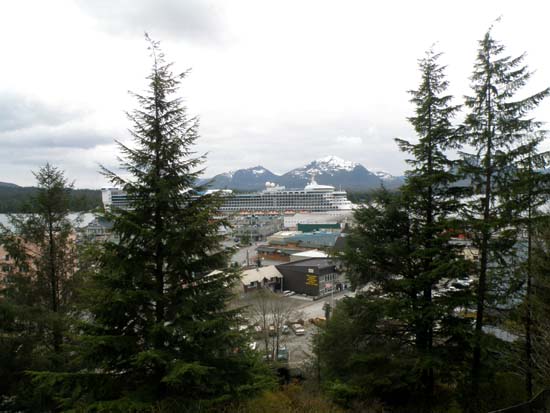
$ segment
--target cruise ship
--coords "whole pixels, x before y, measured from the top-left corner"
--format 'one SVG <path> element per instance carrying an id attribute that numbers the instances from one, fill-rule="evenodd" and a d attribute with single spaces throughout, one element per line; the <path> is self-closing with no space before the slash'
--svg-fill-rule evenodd
<path id="1" fill-rule="evenodd" d="M 308 212 L 348 211 L 352 209 L 352 204 L 347 198 L 346 192 L 337 190 L 332 186 L 326 185 L 319 185 L 312 178 L 312 182 L 302 189 L 287 189 L 284 187 L 268 183 L 265 190 L 257 193 L 247 193 L 233 194 L 228 197 L 221 210 L 228 213 L 243 213 L 288 214 Z"/>
<path id="2" fill-rule="evenodd" d="M 302 189 L 290 189 L 267 182 L 265 190 L 255 193 L 234 193 L 229 190 L 221 190 L 211 189 L 206 192 L 209 193 L 221 191 L 227 199 L 221 207 L 220 212 L 231 214 L 289 214 L 317 212 L 344 212 L 353 210 L 353 204 L 347 198 L 347 192 L 340 190 L 336 190 L 333 186 L 317 184 L 313 177 L 311 182 Z M 114 188 L 103 188 L 102 193 L 103 204 L 107 209 L 116 208 L 129 208 L 125 192 Z"/>

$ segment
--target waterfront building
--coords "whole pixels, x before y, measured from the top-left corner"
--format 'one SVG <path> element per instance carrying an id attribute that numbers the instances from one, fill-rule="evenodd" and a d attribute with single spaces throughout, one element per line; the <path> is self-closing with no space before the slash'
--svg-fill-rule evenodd
<path id="1" fill-rule="evenodd" d="M 332 231 L 337 232 L 341 232 L 341 224 L 337 223 L 298 223 L 296 230 L 305 233 L 309 233 L 317 231 L 323 231 L 330 232 Z"/>
<path id="2" fill-rule="evenodd" d="M 119 238 L 113 234 L 113 222 L 108 220 L 105 218 L 100 216 L 96 216 L 88 225 L 81 229 L 81 233 L 83 233 L 85 239 L 89 241 L 102 242 L 108 241 L 112 241 L 117 242 Z"/>
<path id="3" fill-rule="evenodd" d="M 237 240 L 247 239 L 251 242 L 263 241 L 269 236 L 283 229 L 283 217 L 276 215 L 239 215 L 235 216 L 232 216 L 230 220 L 233 238 Z"/>
<path id="4" fill-rule="evenodd" d="M 315 250 L 308 250 L 300 252 L 295 253 L 290 256 L 290 262 L 307 259 L 314 258 L 328 258 L 328 254 L 325 252 L 319 250 L 313 249 Z"/>
<path id="5" fill-rule="evenodd" d="M 324 249 L 329 249 L 333 247 L 341 232 L 334 232 L 320 231 L 304 233 L 299 231 L 282 231 L 267 237 L 267 240 L 270 245 L 283 245 L 281 246 L 293 245 L 308 249 L 315 249 L 319 248 Z"/>
<path id="6" fill-rule="evenodd" d="M 257 252 L 260 259 L 270 261 L 290 261 L 292 255 L 298 253 L 314 249 L 318 249 L 331 250 L 340 236 L 340 232 L 332 232 L 320 231 L 308 233 L 304 233 L 297 231 L 281 231 L 271 236 L 267 237 L 267 244 L 258 246 Z"/>
<path id="7" fill-rule="evenodd" d="M 333 224 L 337 223 L 341 226 L 351 225 L 353 221 L 353 209 L 348 210 L 336 210 L 332 211 L 316 212 L 288 214 L 284 215 L 284 228 L 290 230 L 298 229 L 298 226 L 302 224 L 308 225 L 325 224 Z"/>
<path id="8" fill-rule="evenodd" d="M 127 195 L 125 191 L 117 188 L 102 188 L 102 201 L 104 206 L 106 210 L 119 209 L 128 209 L 130 205 Z"/>

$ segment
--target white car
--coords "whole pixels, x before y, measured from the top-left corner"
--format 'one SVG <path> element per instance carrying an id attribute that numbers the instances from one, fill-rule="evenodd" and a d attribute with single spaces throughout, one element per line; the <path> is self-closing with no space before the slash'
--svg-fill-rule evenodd
<path id="1" fill-rule="evenodd" d="M 292 328 L 294 332 L 297 336 L 304 335 L 305 335 L 305 330 L 301 324 L 300 324 L 297 323 L 292 325 Z"/>

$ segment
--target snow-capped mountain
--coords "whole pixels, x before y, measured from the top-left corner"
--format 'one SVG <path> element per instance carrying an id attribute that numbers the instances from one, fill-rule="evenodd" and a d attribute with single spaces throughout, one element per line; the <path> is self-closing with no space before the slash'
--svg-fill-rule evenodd
<path id="1" fill-rule="evenodd" d="M 371 169 L 371 173 L 372 172 L 381 179 L 384 180 L 390 179 L 394 177 L 388 172 L 383 170 Z"/>
<path id="2" fill-rule="evenodd" d="M 361 190 L 367 188 L 380 187 L 380 179 L 373 174 L 360 164 L 344 160 L 334 156 L 330 156 L 313 161 L 306 165 L 290 171 L 281 176 L 279 183 L 289 188 L 302 188 L 310 182 L 313 176 L 319 184 L 326 184 L 353 190 Z"/>
<path id="3" fill-rule="evenodd" d="M 304 166 L 293 170 L 284 175 L 290 174 L 294 176 L 304 176 L 309 178 L 313 175 L 319 176 L 324 174 L 333 175 L 338 172 L 343 171 L 351 172 L 360 164 L 354 163 L 356 162 L 347 161 L 335 156 L 329 156 L 316 160 L 315 160 Z"/>
<path id="4" fill-rule="evenodd" d="M 256 166 L 251 168 L 237 170 L 220 174 L 211 179 L 211 183 L 209 186 L 213 188 L 226 188 L 247 191 L 253 191 L 265 188 L 265 182 L 270 181 L 276 181 L 279 177 L 262 166 Z M 203 183 L 209 179 L 199 182 Z"/>
<path id="5" fill-rule="evenodd" d="M 321 158 L 312 162 L 317 165 L 321 171 L 325 171 L 329 173 L 336 171 L 343 171 L 341 170 L 349 171 L 353 171 L 359 164 L 351 161 L 347 161 L 335 156 L 326 156 L 328 157 Z"/>
<path id="6" fill-rule="evenodd" d="M 391 189 L 397 188 L 404 183 L 404 176 L 392 176 L 388 171 L 372 169 L 371 171 L 381 180 L 383 184 L 386 188 Z"/>
<path id="7" fill-rule="evenodd" d="M 235 172 L 236 171 L 230 171 L 220 174 L 222 176 L 230 180 L 231 179 L 232 179 Z"/>
<path id="8" fill-rule="evenodd" d="M 328 156 L 313 161 L 301 167 L 292 170 L 280 176 L 274 174 L 265 168 L 260 166 L 223 173 L 212 178 L 211 188 L 228 188 L 238 190 L 253 191 L 265 189 L 265 182 L 272 182 L 290 188 L 303 188 L 314 178 L 317 183 L 331 185 L 341 189 L 360 191 L 378 188 L 383 185 L 389 189 L 398 187 L 402 182 L 403 177 L 395 177 L 388 173 L 380 171 L 372 172 L 359 163 L 344 160 L 335 156 Z"/>

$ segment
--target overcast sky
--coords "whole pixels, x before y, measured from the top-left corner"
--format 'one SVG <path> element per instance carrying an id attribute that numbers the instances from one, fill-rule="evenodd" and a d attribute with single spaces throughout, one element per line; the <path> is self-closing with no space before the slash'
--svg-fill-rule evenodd
<path id="1" fill-rule="evenodd" d="M 413 111 L 407 91 L 417 87 L 419 80 L 417 61 L 434 42 L 441 53 L 457 104 L 469 90 L 469 81 L 478 41 L 496 18 L 503 17 L 494 30 L 494 37 L 502 41 L 511 56 L 527 52 L 526 63 L 535 73 L 526 92 L 533 92 L 550 85 L 550 26 L 547 22 L 550 8 L 546 1 L 428 1 L 216 0 L 5 0 L 0 3 L 0 36 L 2 43 L 0 81 L 0 181 L 29 185 L 34 183 L 32 172 L 48 161 L 62 168 L 78 187 L 98 188 L 108 184 L 98 172 L 98 164 L 113 168 L 117 165 L 115 139 L 127 141 L 129 123 L 123 113 L 136 107 L 128 91 L 143 91 L 150 64 L 143 31 L 160 41 L 168 59 L 175 62 L 176 70 L 193 69 L 180 90 L 190 113 L 200 117 L 201 137 L 196 148 L 199 153 L 208 152 L 207 175 L 261 164 L 278 174 L 325 155 L 333 155 L 398 175 L 407 167 L 392 138 L 414 138 L 414 134 L 406 119 Z M 538 120 L 550 121 L 550 100 L 536 111 Z"/>

